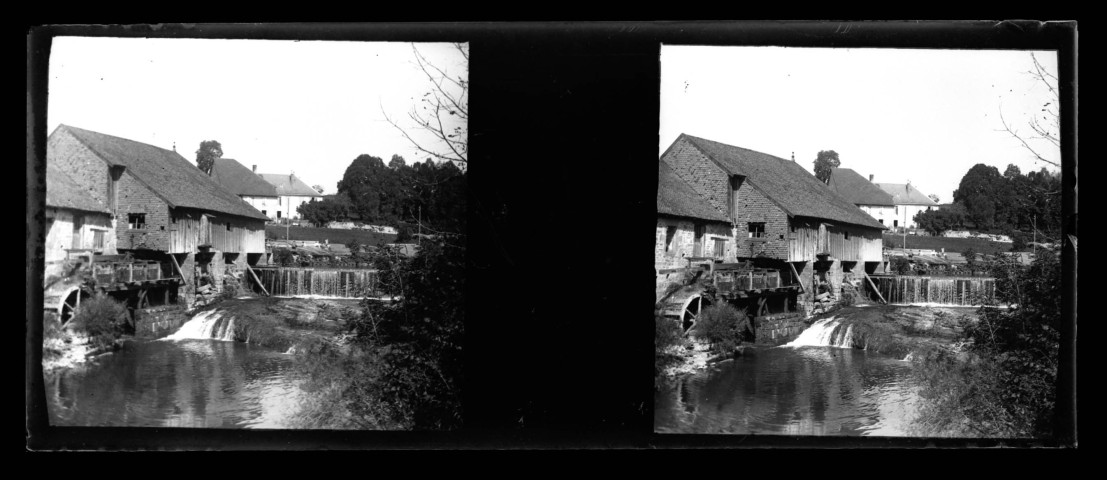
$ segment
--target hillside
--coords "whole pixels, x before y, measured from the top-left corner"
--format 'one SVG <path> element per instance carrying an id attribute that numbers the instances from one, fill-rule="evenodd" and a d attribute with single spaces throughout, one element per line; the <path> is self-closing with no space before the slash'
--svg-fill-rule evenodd
<path id="1" fill-rule="evenodd" d="M 978 238 L 959 238 L 906 235 L 906 249 L 931 249 L 939 251 L 944 248 L 946 252 L 954 252 L 961 253 L 970 248 L 978 253 L 987 254 L 1010 251 L 1012 244 L 992 241 Z M 903 248 L 904 236 L 896 234 L 885 234 L 883 238 L 885 248 Z"/>
<path id="2" fill-rule="evenodd" d="M 333 244 L 346 244 L 355 239 L 359 244 L 368 245 L 381 245 L 391 243 L 397 236 L 393 234 L 386 234 L 357 229 L 336 229 L 294 226 L 289 226 L 287 230 L 289 240 L 326 241 Z M 286 227 L 277 225 L 266 225 L 266 239 L 286 239 Z"/>

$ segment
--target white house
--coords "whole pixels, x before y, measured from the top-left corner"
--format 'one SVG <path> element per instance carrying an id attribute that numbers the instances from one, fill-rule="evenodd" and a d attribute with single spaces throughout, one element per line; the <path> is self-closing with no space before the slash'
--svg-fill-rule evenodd
<path id="1" fill-rule="evenodd" d="M 828 186 L 846 200 L 854 204 L 867 214 L 886 227 L 896 227 L 900 224 L 896 216 L 896 205 L 892 196 L 872 183 L 872 174 L 867 180 L 852 169 L 844 168 L 833 168 L 828 182 Z"/>
<path id="2" fill-rule="evenodd" d="M 250 170 L 234 159 L 220 158 L 215 160 L 212 171 L 211 177 L 228 190 L 237 195 L 243 200 L 265 215 L 272 219 L 277 219 L 281 211 L 281 207 L 276 187 L 266 181 L 256 174 L 256 164 Z"/>
<path id="3" fill-rule="evenodd" d="M 892 196 L 895 206 L 893 227 L 918 228 L 913 217 L 920 212 L 937 210 L 939 205 L 909 183 L 905 184 L 887 183 L 875 183 L 881 189 Z"/>
<path id="4" fill-rule="evenodd" d="M 315 200 L 323 200 L 323 195 L 292 174 L 272 174 L 261 173 L 256 174 L 276 188 L 278 199 L 277 213 L 274 218 L 278 219 L 285 218 L 298 219 L 302 217 L 297 210 L 300 205 Z"/>

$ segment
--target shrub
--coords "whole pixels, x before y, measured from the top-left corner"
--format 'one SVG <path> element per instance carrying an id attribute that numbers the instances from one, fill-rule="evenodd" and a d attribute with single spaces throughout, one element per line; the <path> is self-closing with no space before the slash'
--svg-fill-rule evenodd
<path id="1" fill-rule="evenodd" d="M 844 283 L 841 290 L 841 294 L 839 300 L 839 306 L 845 307 L 855 304 L 857 299 L 858 294 L 854 287 L 850 284 Z"/>
<path id="2" fill-rule="evenodd" d="M 233 300 L 242 294 L 242 289 L 239 281 L 232 276 L 224 279 L 224 285 L 219 298 L 222 300 Z"/>
<path id="3" fill-rule="evenodd" d="M 731 352 L 741 340 L 748 337 L 750 329 L 749 319 L 745 312 L 726 302 L 722 302 L 702 308 L 691 333 L 698 338 L 709 342 L 714 350 L 721 353 Z"/>
<path id="4" fill-rule="evenodd" d="M 909 260 L 905 257 L 901 256 L 897 256 L 892 258 L 890 267 L 893 272 L 898 275 L 909 275 L 913 274 L 913 270 Z"/>
<path id="5" fill-rule="evenodd" d="M 273 249 L 272 260 L 273 262 L 281 266 L 288 266 L 293 265 L 295 261 L 293 254 L 290 249 L 283 248 Z"/>
<path id="6" fill-rule="evenodd" d="M 683 337 L 679 322 L 656 313 L 655 318 L 655 383 L 658 384 L 665 368 L 679 361 L 679 355 L 671 352 L 673 347 L 677 347 L 683 344 Z"/>
<path id="7" fill-rule="evenodd" d="M 97 294 L 82 302 L 76 314 L 70 324 L 72 329 L 87 336 L 91 347 L 96 348 L 102 348 L 111 347 L 124 333 L 127 323 L 128 310 L 124 304 L 107 295 Z"/>

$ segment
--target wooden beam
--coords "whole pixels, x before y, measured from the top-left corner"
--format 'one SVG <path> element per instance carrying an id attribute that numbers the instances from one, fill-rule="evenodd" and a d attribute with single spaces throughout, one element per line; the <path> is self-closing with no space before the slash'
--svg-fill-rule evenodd
<path id="1" fill-rule="evenodd" d="M 801 290 L 800 293 L 806 293 L 805 288 L 803 290 L 801 277 L 792 262 L 787 262 L 790 268 L 796 277 L 797 283 Z"/>
<path id="2" fill-rule="evenodd" d="M 169 255 L 173 264 L 181 278 L 182 282 L 185 278 L 183 272 L 183 271 L 180 266 L 176 259 L 174 254 L 170 253 Z"/>
<path id="3" fill-rule="evenodd" d="M 271 296 L 258 277 L 251 267 L 247 264 L 245 265 L 247 270 L 255 280 L 258 284 L 261 289 L 262 289 L 266 296 Z"/>
<path id="4" fill-rule="evenodd" d="M 866 272 L 862 271 L 862 273 L 868 281 L 878 295 L 882 302 L 882 303 L 887 304 L 887 301 L 886 301 L 877 287 Z"/>

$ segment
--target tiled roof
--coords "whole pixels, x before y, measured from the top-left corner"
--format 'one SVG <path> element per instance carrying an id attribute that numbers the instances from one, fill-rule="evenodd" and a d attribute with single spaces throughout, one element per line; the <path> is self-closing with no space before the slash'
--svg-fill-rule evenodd
<path id="1" fill-rule="evenodd" d="M 81 187 L 60 168 L 47 161 L 46 192 L 46 206 L 51 207 L 73 209 L 91 212 L 110 213 L 106 206 L 93 198 L 87 190 Z"/>
<path id="2" fill-rule="evenodd" d="M 683 134 L 676 141 L 686 140 L 714 161 L 730 174 L 744 176 L 747 183 L 755 187 L 789 215 L 835 220 L 845 223 L 885 230 L 884 226 L 856 206 L 840 196 L 797 163 L 759 152 Z"/>
<path id="3" fill-rule="evenodd" d="M 727 218 L 693 190 L 691 186 L 677 176 L 670 166 L 664 162 L 659 162 L 659 176 L 657 196 L 657 213 L 663 214 L 724 222 L 728 222 Z"/>
<path id="4" fill-rule="evenodd" d="M 939 205 L 924 194 L 909 184 L 885 183 L 876 183 L 876 185 L 884 191 L 892 196 L 896 205 L 914 205 L 935 206 Z"/>
<path id="5" fill-rule="evenodd" d="M 291 174 L 275 174 L 259 173 L 258 175 L 266 181 L 276 187 L 277 194 L 283 196 L 308 196 L 323 197 L 321 194 L 298 178 Z"/>
<path id="6" fill-rule="evenodd" d="M 64 125 L 60 125 L 51 136 L 67 132 L 111 165 L 121 165 L 126 167 L 126 172 L 145 185 L 171 206 L 193 208 L 264 220 L 268 218 L 214 180 L 176 152 L 131 140 Z"/>
<path id="7" fill-rule="evenodd" d="M 211 177 L 230 191 L 240 196 L 254 196 L 277 197 L 277 192 L 274 186 L 234 159 L 224 158 L 218 158 L 214 163 Z"/>
<path id="8" fill-rule="evenodd" d="M 895 206 L 892 196 L 869 181 L 852 169 L 844 168 L 832 168 L 828 186 L 844 199 L 856 205 L 891 206 Z"/>

